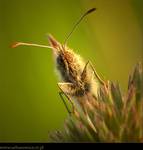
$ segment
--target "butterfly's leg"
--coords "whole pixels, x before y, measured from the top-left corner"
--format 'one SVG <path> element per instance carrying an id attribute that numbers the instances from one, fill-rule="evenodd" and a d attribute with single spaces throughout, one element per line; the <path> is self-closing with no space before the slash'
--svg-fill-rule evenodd
<path id="1" fill-rule="evenodd" d="M 62 100 L 69 114 L 71 114 L 71 112 L 68 107 L 65 100 L 64 99 L 63 95 L 66 95 L 62 92 L 59 92 L 60 97 Z"/>
<path id="2" fill-rule="evenodd" d="M 89 63 L 92 69 L 95 76 L 102 85 L 105 85 L 105 81 L 100 78 L 100 77 L 94 68 L 91 62 L 89 60 Z"/>
<path id="3" fill-rule="evenodd" d="M 61 91 L 66 97 L 71 104 L 72 106 L 72 113 L 76 112 L 75 111 L 75 107 L 73 102 L 69 95 L 67 94 L 68 92 L 68 90 L 70 90 L 71 86 L 72 86 L 72 83 L 58 83 L 58 86 Z M 71 113 L 71 112 L 70 111 L 70 113 Z M 68 89 L 68 88 L 69 88 L 69 89 Z"/>

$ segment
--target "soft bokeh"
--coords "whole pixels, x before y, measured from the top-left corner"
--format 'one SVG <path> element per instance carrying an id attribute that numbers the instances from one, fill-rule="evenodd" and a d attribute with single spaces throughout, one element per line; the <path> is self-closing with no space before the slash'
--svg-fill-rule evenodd
<path id="1" fill-rule="evenodd" d="M 87 60 L 91 60 L 93 63 L 98 73 L 105 79 L 109 79 L 113 81 L 117 81 L 121 84 L 122 91 L 126 90 L 127 86 L 128 75 L 136 63 L 143 60 L 143 1 L 141 0 L 74 0 L 70 1 L 64 0 L 11 0 L 0 0 L 0 142 L 44 142 L 48 141 L 48 132 L 62 127 L 67 114 L 63 104 L 59 97 L 57 85 L 58 80 L 54 70 L 54 65 L 51 50 L 47 49 L 28 47 L 20 47 L 12 50 L 9 46 L 12 42 L 17 41 L 31 42 L 43 44 L 48 44 L 47 35 L 49 33 L 53 34 L 60 42 L 63 42 L 67 34 L 71 29 L 76 21 L 83 12 L 92 7 L 97 7 L 97 12 L 90 15 L 82 22 L 69 40 L 68 45 Z"/>

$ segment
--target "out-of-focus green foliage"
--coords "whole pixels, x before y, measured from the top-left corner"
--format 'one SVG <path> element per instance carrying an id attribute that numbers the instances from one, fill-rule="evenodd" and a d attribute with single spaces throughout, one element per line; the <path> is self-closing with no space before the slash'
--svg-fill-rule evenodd
<path id="1" fill-rule="evenodd" d="M 126 93 L 122 94 L 120 90 L 119 85 L 108 81 L 108 87 L 104 86 L 101 87 L 98 95 L 99 95 L 95 103 L 91 103 L 89 108 L 89 104 L 85 107 L 88 113 L 88 117 L 85 115 L 83 116 L 79 111 L 79 116 L 77 117 L 74 115 L 69 117 L 66 122 L 64 130 L 54 132 L 56 133 L 51 133 L 50 138 L 51 136 L 51 141 L 56 142 L 143 142 L 143 67 L 141 63 L 136 65 L 133 73 L 129 77 L 128 89 Z M 91 121 L 90 123 L 88 119 L 89 116 Z M 93 126 L 90 126 L 92 121 Z"/>

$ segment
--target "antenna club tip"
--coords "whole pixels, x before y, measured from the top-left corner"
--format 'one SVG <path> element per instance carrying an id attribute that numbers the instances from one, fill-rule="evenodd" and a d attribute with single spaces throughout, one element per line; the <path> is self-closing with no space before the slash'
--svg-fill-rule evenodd
<path id="1" fill-rule="evenodd" d="M 94 7 L 94 8 L 89 9 L 87 12 L 87 14 L 88 14 L 98 9 Z"/>
<path id="2" fill-rule="evenodd" d="M 10 45 L 11 48 L 15 48 L 19 46 L 19 42 L 15 42 Z"/>

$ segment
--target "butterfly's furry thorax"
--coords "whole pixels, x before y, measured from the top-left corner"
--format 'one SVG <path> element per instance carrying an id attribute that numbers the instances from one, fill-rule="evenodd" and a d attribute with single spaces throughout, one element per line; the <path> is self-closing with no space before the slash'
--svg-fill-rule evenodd
<path id="1" fill-rule="evenodd" d="M 71 82 L 76 84 L 76 83 L 79 79 L 79 77 L 82 71 L 83 67 L 83 63 L 84 62 L 80 61 L 80 57 L 75 54 L 70 50 L 68 49 L 69 50 L 65 50 L 58 55 L 56 59 L 56 64 L 57 68 L 61 75 L 64 82 Z"/>

